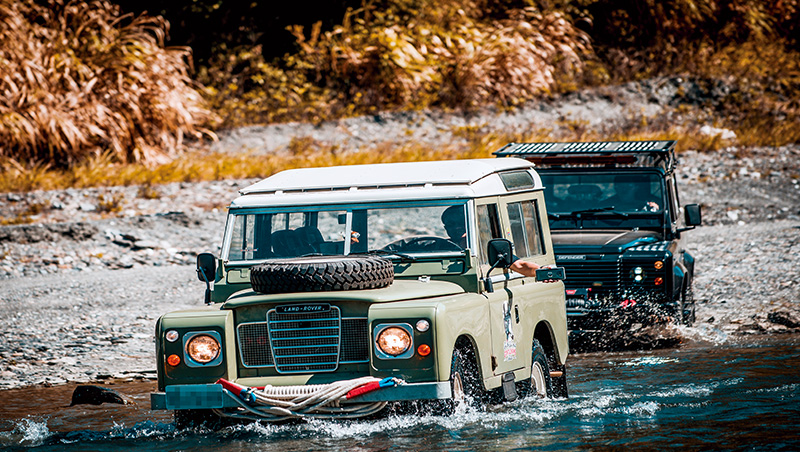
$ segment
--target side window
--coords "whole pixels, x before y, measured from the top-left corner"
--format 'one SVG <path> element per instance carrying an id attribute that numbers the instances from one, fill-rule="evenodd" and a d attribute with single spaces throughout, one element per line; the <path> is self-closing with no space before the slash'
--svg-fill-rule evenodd
<path id="1" fill-rule="evenodd" d="M 488 265 L 488 258 L 486 255 L 487 246 L 489 241 L 494 238 L 502 238 L 500 231 L 497 204 L 489 204 L 487 205 L 479 205 L 476 210 L 478 223 L 479 243 L 480 248 L 479 253 L 481 265 Z"/>
<path id="2" fill-rule="evenodd" d="M 526 238 L 529 256 L 538 256 L 546 253 L 542 236 L 538 204 L 535 200 L 530 202 L 526 202 L 522 204 L 523 216 L 526 232 Z"/>
<path id="3" fill-rule="evenodd" d="M 528 257 L 527 244 L 525 238 L 525 231 L 522 212 L 522 203 L 509 203 L 507 207 L 512 237 L 512 241 L 514 245 L 514 252 L 517 257 Z"/>
<path id="4" fill-rule="evenodd" d="M 515 252 L 518 257 L 528 257 L 541 255 L 545 253 L 541 229 L 539 210 L 536 201 L 526 201 L 508 204 L 508 213 Z"/>

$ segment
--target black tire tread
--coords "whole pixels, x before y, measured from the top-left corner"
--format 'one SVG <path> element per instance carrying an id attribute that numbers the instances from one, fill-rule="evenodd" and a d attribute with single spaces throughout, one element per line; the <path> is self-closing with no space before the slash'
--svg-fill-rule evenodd
<path id="1" fill-rule="evenodd" d="M 394 278 L 394 268 L 391 261 L 379 257 L 351 256 L 318 256 L 320 257 L 276 260 L 261 263 L 251 268 L 250 278 L 253 291 L 264 294 L 299 292 L 311 292 L 374 289 L 390 286 Z"/>

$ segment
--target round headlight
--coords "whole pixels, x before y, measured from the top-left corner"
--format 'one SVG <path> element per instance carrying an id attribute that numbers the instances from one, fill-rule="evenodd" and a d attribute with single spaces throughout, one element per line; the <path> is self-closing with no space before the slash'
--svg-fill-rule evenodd
<path id="1" fill-rule="evenodd" d="M 204 364 L 208 363 L 214 360 L 219 356 L 220 350 L 220 343 L 214 338 L 205 334 L 201 334 L 191 338 L 186 345 L 186 351 L 190 358 L 199 363 Z"/>
<path id="2" fill-rule="evenodd" d="M 405 329 L 398 327 L 390 327 L 385 329 L 378 335 L 377 344 L 380 350 L 390 356 L 397 356 L 402 354 L 410 348 L 412 341 L 410 336 Z"/>

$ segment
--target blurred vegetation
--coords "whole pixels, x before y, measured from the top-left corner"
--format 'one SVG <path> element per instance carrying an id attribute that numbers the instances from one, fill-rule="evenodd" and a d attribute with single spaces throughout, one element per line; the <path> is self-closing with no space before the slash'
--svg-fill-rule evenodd
<path id="1" fill-rule="evenodd" d="M 151 184 L 225 177 L 261 177 L 292 166 L 487 155 L 507 139 L 609 139 L 678 138 L 692 149 L 714 149 L 722 146 L 719 137 L 698 138 L 697 123 L 733 128 L 741 145 L 778 145 L 800 141 L 800 0 L 319 0 L 291 3 L 210 0 L 134 1 L 0 0 L 0 191 L 119 184 Z M 470 148 L 427 151 L 415 145 L 387 146 L 367 156 L 303 142 L 292 148 L 305 150 L 251 162 L 249 156 L 181 154 L 185 136 L 211 135 L 210 130 L 253 124 L 298 120 L 315 122 L 382 111 L 434 108 L 453 111 L 473 111 L 489 106 L 511 109 L 535 98 L 592 87 L 676 75 L 689 78 L 709 96 L 687 94 L 675 118 L 684 118 L 685 123 L 641 120 L 637 127 L 597 134 L 576 123 L 565 137 L 533 130 L 524 138 L 472 131 Z"/>
<path id="2" fill-rule="evenodd" d="M 188 74 L 187 49 L 164 48 L 163 41 L 166 24 L 160 17 L 122 15 L 117 7 L 103 1 L 71 2 L 53 0 L 41 5 L 29 0 L 0 0 L 0 152 L 0 158 L 26 165 L 34 163 L 63 167 L 73 165 L 88 156 L 106 155 L 120 162 L 164 162 L 178 150 L 185 134 L 199 136 L 204 132 L 202 126 L 212 115 Z"/>

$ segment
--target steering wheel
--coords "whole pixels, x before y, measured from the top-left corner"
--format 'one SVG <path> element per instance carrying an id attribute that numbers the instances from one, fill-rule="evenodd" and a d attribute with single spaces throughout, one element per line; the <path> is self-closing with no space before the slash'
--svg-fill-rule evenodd
<path id="1" fill-rule="evenodd" d="M 405 252 L 418 252 L 441 251 L 463 251 L 462 247 L 448 239 L 435 236 L 417 236 L 400 239 L 387 245 L 383 249 L 390 251 Z"/>

